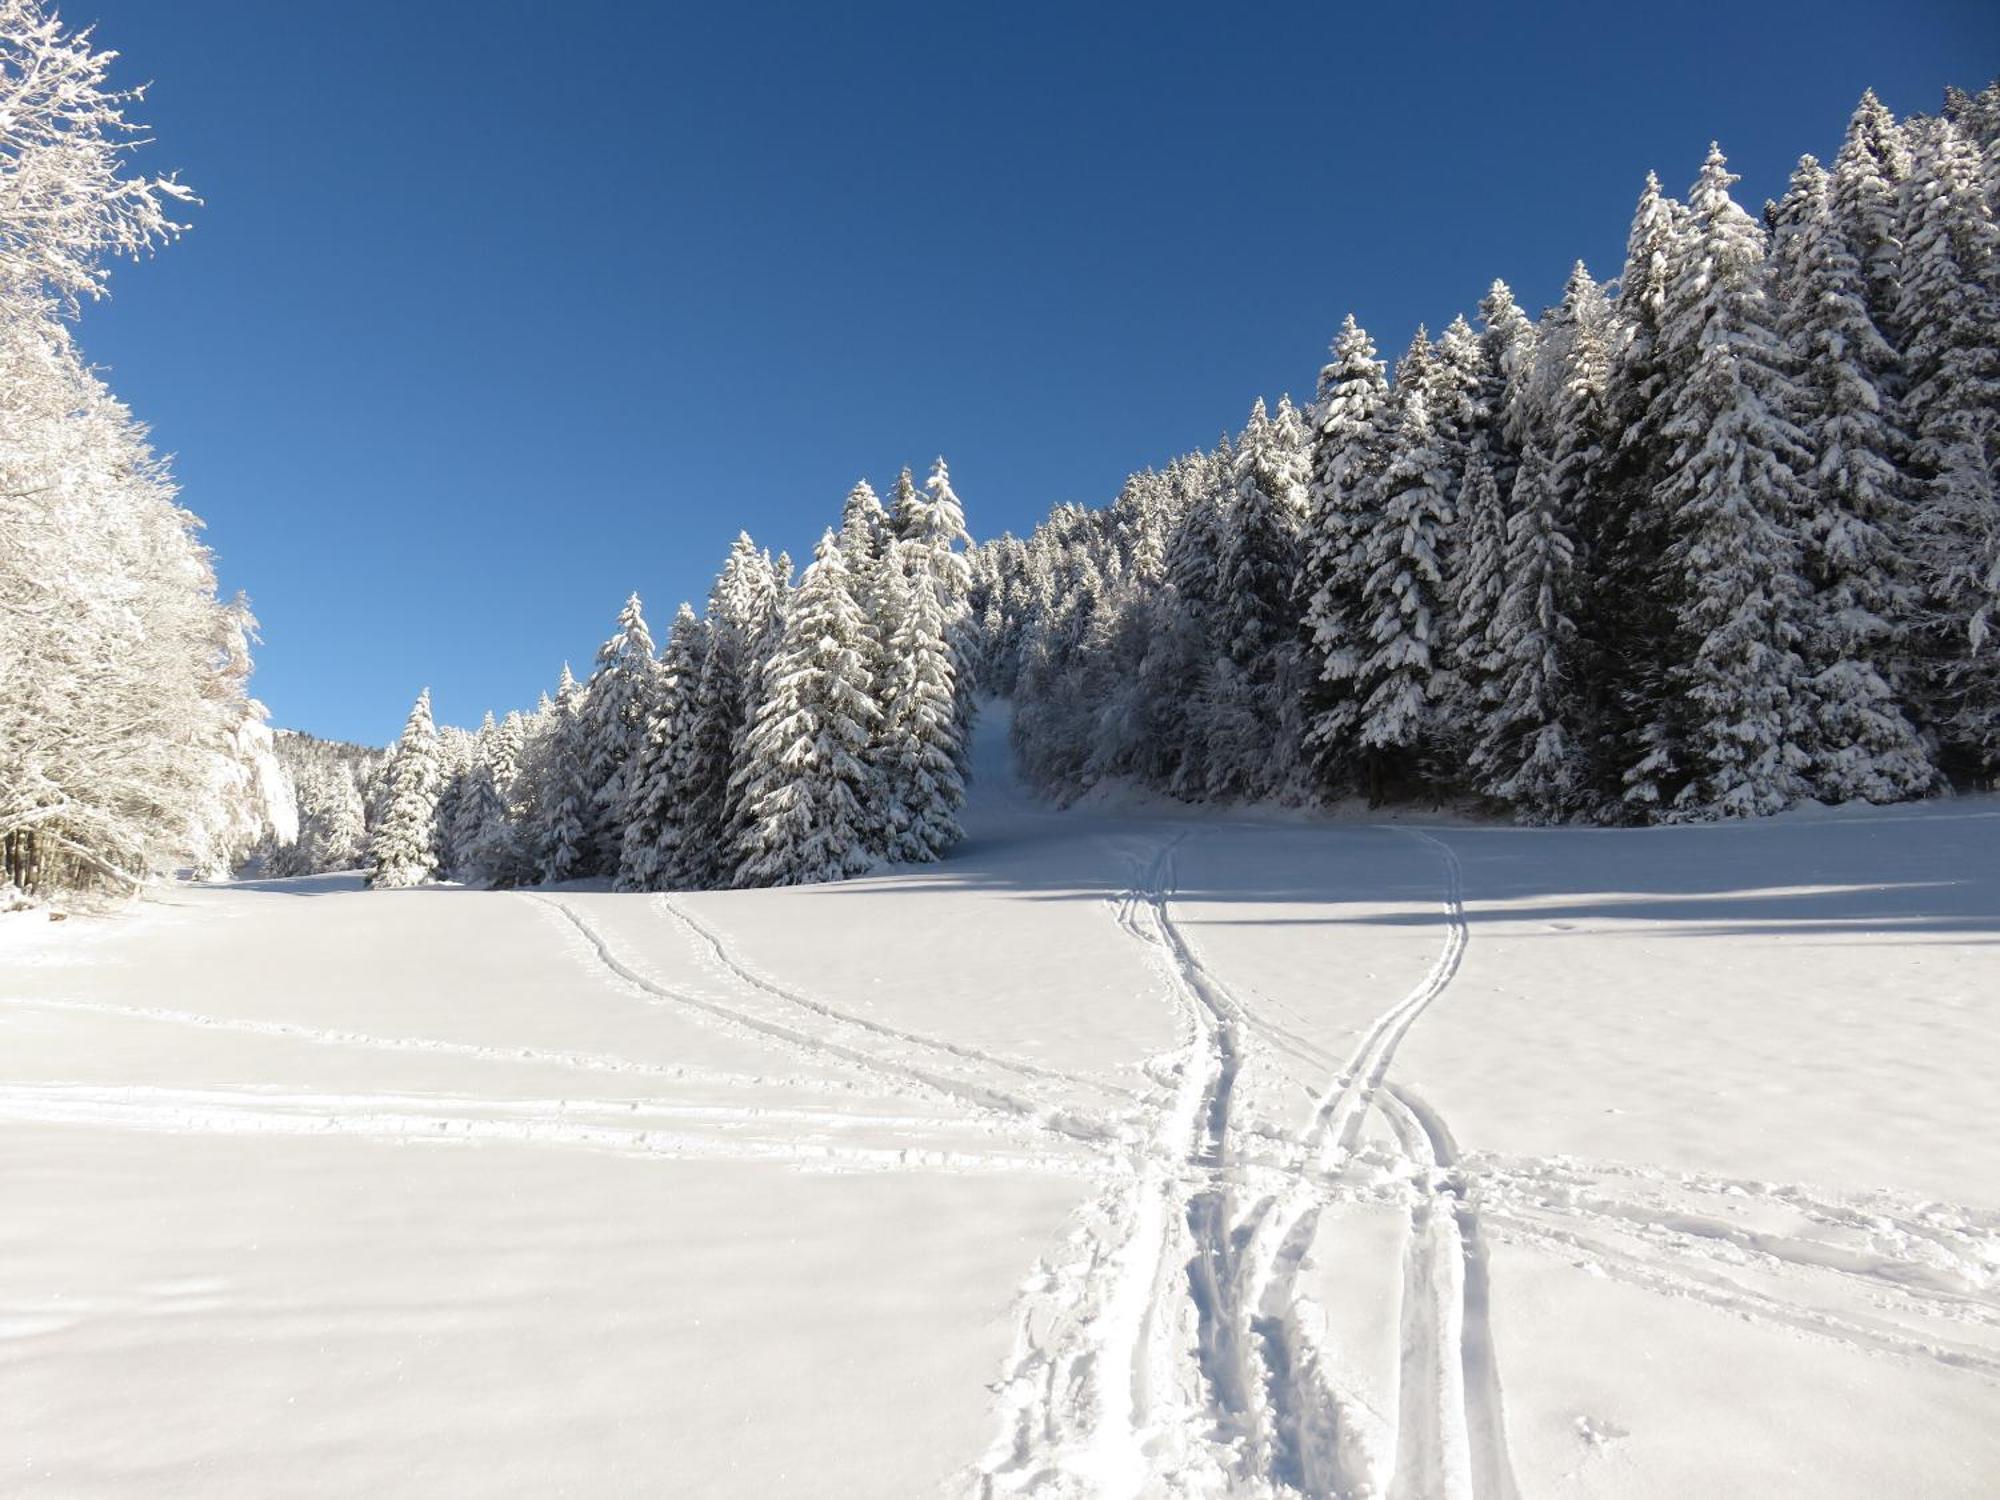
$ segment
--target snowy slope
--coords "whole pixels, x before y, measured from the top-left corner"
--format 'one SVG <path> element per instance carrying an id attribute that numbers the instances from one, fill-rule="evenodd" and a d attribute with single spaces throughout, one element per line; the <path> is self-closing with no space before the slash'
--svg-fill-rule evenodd
<path id="1" fill-rule="evenodd" d="M 116 923 L 0 920 L 0 1492 L 25 1495 L 648 1494 L 699 1495 L 1986 1495 L 2000 1487 L 2000 1161 L 1988 1119 L 2000 1058 L 2000 803 L 1985 801 L 1714 828 L 1571 833 L 1196 816 L 1158 808 L 1047 813 L 1012 786 L 990 718 L 966 843 L 946 864 L 833 886 L 665 897 L 595 893 L 361 892 L 345 877 L 188 889 Z"/>

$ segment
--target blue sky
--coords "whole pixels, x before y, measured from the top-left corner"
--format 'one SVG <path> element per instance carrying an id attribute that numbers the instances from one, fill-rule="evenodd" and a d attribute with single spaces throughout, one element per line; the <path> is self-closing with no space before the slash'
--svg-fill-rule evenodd
<path id="1" fill-rule="evenodd" d="M 1554 299 L 1574 258 L 1612 276 L 1645 170 L 1684 192 L 1711 138 L 1721 139 L 1752 207 L 1779 191 L 1799 152 L 1831 155 L 1856 96 L 1871 83 L 1900 115 L 2000 73 L 2000 7 L 1982 3 L 1492 7 L 1488 6 L 664 5 L 443 0 L 89 0 L 64 11 L 122 54 L 121 80 L 151 80 L 149 167 L 177 169 L 206 200 L 186 241 L 115 276 L 113 300 L 85 311 L 83 344 L 168 452 L 231 589 L 247 590 L 264 625 L 255 689 L 281 725 L 383 743 L 427 682 L 447 722 L 531 702 L 567 657 L 583 668 L 632 589 L 661 629 L 682 597 L 699 601 L 736 530 L 804 557 L 852 482 L 947 455 L 976 536 L 1025 529 L 1058 500 L 1107 500 L 1125 473 L 1210 442 L 1262 393 L 1309 395 L 1329 336 L 1350 308 L 1391 351 L 1424 319 L 1436 330 L 1503 276 L 1532 310 Z"/>

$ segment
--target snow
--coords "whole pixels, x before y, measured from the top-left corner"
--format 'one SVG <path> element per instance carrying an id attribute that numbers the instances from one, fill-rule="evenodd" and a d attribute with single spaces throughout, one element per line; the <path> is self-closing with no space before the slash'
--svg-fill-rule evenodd
<path id="1" fill-rule="evenodd" d="M 128 916 L 0 916 L 0 1491 L 21 1496 L 652 1493 L 761 1496 L 1282 1494 L 1420 1496 L 1991 1493 L 2000 1466 L 2000 1143 L 1988 1126 L 2000 1055 L 2000 799 L 1621 832 L 1195 814 L 1152 799 L 1048 812 L 1008 778 L 1001 714 L 982 724 L 965 842 L 943 862 L 829 886 L 699 893 L 364 891 L 351 875 L 178 888 Z"/>

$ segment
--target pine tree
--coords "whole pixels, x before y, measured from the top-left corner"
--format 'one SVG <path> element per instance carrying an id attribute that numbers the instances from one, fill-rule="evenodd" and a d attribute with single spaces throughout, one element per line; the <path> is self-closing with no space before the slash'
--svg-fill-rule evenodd
<path id="1" fill-rule="evenodd" d="M 1450 643 L 1451 697 L 1447 705 L 1449 723 L 1444 726 L 1448 738 L 1458 739 L 1471 734 L 1487 701 L 1490 682 L 1496 672 L 1491 636 L 1508 580 L 1506 571 L 1508 518 L 1494 476 L 1483 452 L 1469 458 L 1462 490 L 1462 543 L 1454 557 L 1449 593 L 1453 602 Z"/>
<path id="2" fill-rule="evenodd" d="M 747 688 L 767 607 L 768 570 L 748 534 L 738 534 L 707 602 L 708 644 L 696 690 L 690 737 L 689 777 L 685 793 L 681 863 L 688 885 L 699 887 L 726 885 L 733 873 L 731 779 L 737 769 L 738 747 L 745 729 Z"/>
<path id="3" fill-rule="evenodd" d="M 1487 402 L 1491 413 L 1491 437 L 1487 454 L 1503 503 L 1510 493 L 1521 450 L 1528 436 L 1527 388 L 1534 368 L 1537 334 L 1533 321 L 1520 309 L 1507 283 L 1496 278 L 1480 306 L 1485 362 L 1493 385 Z"/>
<path id="4" fill-rule="evenodd" d="M 1492 668 L 1486 691 L 1487 706 L 1471 757 L 1472 782 L 1484 793 L 1512 805 L 1526 821 L 1562 822 L 1581 809 L 1585 800 L 1582 751 L 1569 727 L 1575 716 L 1570 697 L 1576 627 L 1562 607 L 1572 590 L 1567 577 L 1574 564 L 1574 546 L 1563 526 L 1551 468 L 1538 442 L 1531 438 L 1516 482 L 1514 514 L 1507 524 L 1504 591 L 1490 629 Z"/>
<path id="5" fill-rule="evenodd" d="M 624 768 L 640 736 L 651 695 L 655 670 L 654 645 L 645 621 L 639 596 L 634 592 L 620 610 L 615 633 L 600 646 L 581 715 L 582 779 L 589 798 L 583 815 L 586 839 L 583 874 L 615 874 L 622 850 L 623 830 L 619 821 L 625 801 Z"/>
<path id="6" fill-rule="evenodd" d="M 519 712 L 511 712 L 496 725 L 489 722 L 480 735 L 480 756 L 469 804 L 477 808 L 477 819 L 461 840 L 459 879 L 490 887 L 511 887 L 532 878 L 533 872 L 522 837 L 516 793 L 525 746 L 525 724 Z"/>
<path id="7" fill-rule="evenodd" d="M 640 739 L 627 768 L 625 806 L 622 813 L 623 839 L 617 885 L 626 890 L 668 889 L 681 876 L 681 848 L 688 773 L 692 762 L 692 730 L 702 662 L 706 649 L 706 629 L 689 604 L 683 602 L 673 622 L 667 646 L 662 654 Z"/>
<path id="8" fill-rule="evenodd" d="M 1422 755 L 1439 698 L 1442 644 L 1439 635 L 1443 582 L 1440 548 L 1452 514 L 1447 492 L 1450 480 L 1437 445 L 1420 377 L 1397 383 L 1389 406 L 1389 463 L 1371 488 L 1377 498 L 1362 549 L 1366 570 L 1361 611 L 1369 649 L 1356 678 L 1361 701 L 1357 744 L 1367 754 L 1370 798 L 1378 802 L 1391 787 L 1412 782 L 1423 772 Z M 1421 371 L 1414 351 L 1405 368 Z"/>
<path id="9" fill-rule="evenodd" d="M 584 873 L 591 806 L 591 788 L 585 777 L 585 718 L 587 690 L 577 684 L 565 662 L 550 715 L 541 774 L 541 805 L 538 811 L 538 858 L 540 879 L 547 884 L 573 879 Z"/>
<path id="10" fill-rule="evenodd" d="M 1898 222 L 1899 185 L 1909 176 L 1910 160 L 1907 145 L 1893 117 L 1871 90 L 1865 92 L 1849 123 L 1829 184 L 1829 208 L 1841 239 L 1860 266 L 1867 312 L 1879 330 L 1897 339 L 1902 250 Z"/>
<path id="11" fill-rule="evenodd" d="M 1916 546 L 1930 607 L 1927 685 L 1929 715 L 1958 767 L 1989 775 L 2000 762 L 2000 641 L 1993 626 L 2000 609 L 2000 322 L 2000 231 L 1984 193 L 1977 152 L 1954 125 L 1939 119 L 1921 123 L 1903 209 L 1904 260 L 1900 309 L 1909 382 L 1906 405 L 1913 440 L 1912 467 L 1922 488 L 1915 519 Z"/>
<path id="12" fill-rule="evenodd" d="M 1388 385 L 1373 342 L 1350 313 L 1332 345 L 1332 360 L 1323 368 L 1312 418 L 1313 434 L 1304 578 L 1300 587 L 1307 600 L 1304 617 L 1317 684 L 1308 704 L 1313 715 L 1307 738 L 1325 782 L 1335 785 L 1345 775 L 1358 735 L 1361 700 L 1358 684 L 1369 645 L 1363 598 L 1366 572 L 1363 544 L 1374 522 L 1369 507 L 1372 485 L 1384 462 Z"/>
<path id="13" fill-rule="evenodd" d="M 1220 798 L 1268 796 L 1284 786 L 1295 765 L 1300 740 L 1295 709 L 1300 680 L 1299 649 L 1301 539 L 1310 482 L 1309 453 L 1300 416 L 1286 397 L 1272 418 L 1260 398 L 1236 447 L 1233 502 L 1225 512 L 1217 570 L 1217 608 L 1213 618 L 1215 651 L 1207 681 L 1208 796 Z"/>
<path id="14" fill-rule="evenodd" d="M 1911 522 L 1897 459 L 1906 446 L 1893 396 L 1899 360 L 1868 312 L 1866 280 L 1832 213 L 1829 176 L 1811 156 L 1802 159 L 1778 212 L 1773 261 L 1782 332 L 1800 373 L 1801 423 L 1812 459 L 1802 537 L 1812 591 L 1803 650 L 1812 672 L 1814 785 L 1822 801 L 1895 801 L 1919 794 L 1936 778 L 1929 757 L 1890 680 L 1905 655 L 1917 605 L 1906 562 Z"/>
<path id="15" fill-rule="evenodd" d="M 904 605 L 889 644 L 889 674 L 880 686 L 882 732 L 878 741 L 888 749 L 875 763 L 876 798 L 888 809 L 885 854 L 895 862 L 925 862 L 937 859 L 961 837 L 956 815 L 964 800 L 964 787 L 955 762 L 960 740 L 955 685 L 956 665 L 940 600 L 931 588 L 900 589 Z M 890 576 L 905 577 L 904 559 L 891 555 Z M 898 555 L 909 543 L 896 543 Z"/>
<path id="16" fill-rule="evenodd" d="M 752 816 L 736 878 L 745 885 L 793 884 L 844 878 L 869 867 L 865 806 L 872 794 L 865 758 L 874 722 L 879 716 L 866 666 L 866 622 L 849 589 L 845 563 L 832 531 L 827 532 L 802 582 L 745 744 L 744 801 Z"/>
<path id="17" fill-rule="evenodd" d="M 429 882 L 436 874 L 435 821 L 441 780 L 438 738 L 432 718 L 429 689 L 423 689 L 416 701 L 389 762 L 390 803 L 370 842 L 368 884 L 375 888 L 409 887 Z"/>
<path id="18" fill-rule="evenodd" d="M 1627 774 L 1627 797 L 1678 819 L 1754 815 L 1780 810 L 1805 794 L 1810 708 L 1800 649 L 1806 588 L 1794 524 L 1803 502 L 1799 475 L 1811 461 L 1802 434 L 1787 415 L 1800 405 L 1771 297 L 1763 231 L 1729 196 L 1734 176 L 1713 146 L 1691 196 L 1692 228 L 1662 325 L 1665 352 L 1683 374 L 1668 391 L 1661 437 L 1672 446 L 1672 459 L 1655 492 L 1672 534 L 1662 576 L 1676 616 L 1666 678 L 1669 687 L 1644 735 L 1648 751 Z"/>

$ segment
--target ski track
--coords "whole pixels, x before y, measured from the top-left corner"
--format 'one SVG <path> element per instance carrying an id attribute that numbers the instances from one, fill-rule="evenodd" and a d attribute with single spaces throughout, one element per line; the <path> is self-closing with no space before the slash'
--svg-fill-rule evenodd
<path id="1" fill-rule="evenodd" d="M 1370 1108 L 1388 1113 L 1414 1186 L 1405 1252 L 1399 1413 L 1387 1493 L 1410 1500 L 1517 1500 L 1490 1329 L 1484 1243 L 1443 1121 L 1383 1088 L 1400 1040 L 1457 973 L 1468 941 L 1457 854 L 1430 833 L 1401 829 L 1439 853 L 1445 872 L 1441 953 L 1418 985 L 1377 1018 L 1314 1104 L 1304 1132 L 1277 1133 L 1250 1115 L 1238 1085 L 1253 1046 L 1304 1058 L 1327 1053 L 1252 1015 L 1213 973 L 1170 911 L 1181 834 L 1162 843 L 1146 876 L 1111 904 L 1117 925 L 1156 955 L 1186 1029 L 1173 1105 L 1145 1148 L 1150 1158 L 1180 1157 L 1174 1177 L 1164 1181 L 1150 1160 L 1096 1205 L 1072 1236 L 1067 1261 L 1047 1267 L 1025 1299 L 1015 1374 L 1006 1387 L 1004 1438 L 978 1475 L 977 1493 L 1097 1494 L 1242 1493 L 1323 1497 L 1382 1492 L 1383 1439 L 1325 1345 L 1323 1318 L 1298 1289 L 1299 1273 L 1327 1204 L 1370 1195 L 1344 1180 Z M 1074 1431 L 1074 1388 L 1032 1338 L 1037 1319 L 1070 1329 L 1069 1368 L 1091 1370 L 1102 1388 L 1129 1364 L 1135 1374 L 1131 1421 L 1121 1424 L 1106 1399 L 1082 1408 L 1097 1427 Z M 1193 1326 L 1194 1343 L 1135 1357 L 1128 1332 L 1146 1253 L 1179 1245 L 1186 1274 L 1153 1272 L 1140 1331 Z M 1179 1388 L 1202 1404 L 1182 1411 L 1183 1441 L 1170 1447 L 1147 1441 L 1145 1392 L 1176 1368 Z M 1119 1203 L 1158 1204 L 1165 1192 L 1185 1231 L 1162 1242 L 1150 1213 L 1118 1209 Z M 1289 1171 L 1238 1156 L 1245 1138 L 1290 1145 Z M 1116 1483 L 1074 1486 L 1091 1468 L 1078 1457 L 1117 1451 Z M 1119 1251 L 1106 1251 L 1103 1226 L 1117 1224 L 1127 1235 Z"/>
<path id="2" fill-rule="evenodd" d="M 550 897 L 522 893 L 524 899 L 560 917 L 582 938 L 604 969 L 655 1003 L 663 1002 L 703 1016 L 722 1030 L 766 1044 L 774 1042 L 809 1061 L 842 1065 L 890 1093 L 911 1093 L 968 1106 L 996 1128 L 1078 1143 L 1100 1152 L 1120 1139 L 1114 1124 L 1071 1108 L 1045 1105 L 990 1086 L 944 1076 L 928 1069 L 879 1055 L 674 989 L 651 979 L 618 956 L 602 933 L 569 904 Z"/>
<path id="3" fill-rule="evenodd" d="M 170 1008 L 132 1006 L 82 999 L 9 996 L 0 999 L 4 1006 L 112 1016 L 217 1031 L 303 1042 L 311 1045 L 393 1052 L 409 1052 L 485 1062 L 538 1065 L 738 1088 L 779 1088 L 826 1092 L 853 1092 L 854 1085 L 844 1080 L 752 1075 L 688 1065 L 651 1063 L 612 1055 L 525 1047 L 514 1048 L 421 1037 L 392 1037 L 344 1029 L 314 1027 L 296 1023 L 219 1016 Z"/>
<path id="4" fill-rule="evenodd" d="M 145 1133 L 355 1138 L 409 1144 L 499 1143 L 594 1150 L 630 1156 L 701 1160 L 761 1161 L 829 1171 L 933 1170 L 953 1173 L 1035 1170 L 1064 1174 L 1089 1170 L 1075 1156 L 857 1144 L 799 1136 L 801 1124 L 839 1132 L 868 1127 L 895 1133 L 935 1130 L 941 1122 L 929 1119 L 776 1109 L 732 1110 L 698 1106 L 665 1106 L 638 1101 L 502 1100 L 437 1096 L 308 1094 L 271 1090 L 178 1089 L 147 1086 L 35 1085 L 0 1087 L 0 1119 L 23 1124 L 109 1128 Z M 756 1139 L 740 1132 L 759 1126 L 783 1127 L 769 1139 Z M 732 1134 L 696 1134 L 682 1126 L 704 1124 Z M 666 1122 L 658 1127 L 629 1123 L 650 1118 Z"/>
<path id="5" fill-rule="evenodd" d="M 848 1011 L 779 983 L 759 973 L 739 957 L 715 929 L 694 916 L 664 892 L 653 896 L 653 905 L 684 928 L 708 952 L 721 970 L 752 990 L 844 1026 L 851 1026 L 887 1040 L 946 1056 L 963 1063 L 996 1068 L 1029 1079 L 1054 1081 L 1129 1098 L 1129 1092 L 1115 1085 L 897 1027 Z"/>

